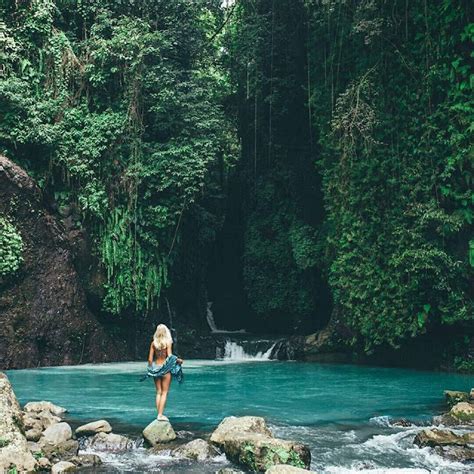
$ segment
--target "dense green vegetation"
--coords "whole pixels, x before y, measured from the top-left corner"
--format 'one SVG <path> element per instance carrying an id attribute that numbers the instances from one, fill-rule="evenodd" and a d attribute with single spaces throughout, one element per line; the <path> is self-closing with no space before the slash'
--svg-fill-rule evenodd
<path id="1" fill-rule="evenodd" d="M 173 0 L 112 1 L 32 0 L 5 2 L 0 29 L 1 54 L 0 109 L 0 150 L 28 169 L 63 215 L 73 208 L 74 226 L 86 229 L 107 277 L 103 309 L 111 313 L 150 312 L 167 295 L 191 313 L 205 313 L 208 280 L 237 282 L 258 328 L 305 332 L 324 326 L 331 316 L 349 329 L 348 341 L 371 351 L 379 345 L 398 347 L 406 339 L 447 326 L 457 327 L 464 345 L 473 331 L 474 219 L 472 134 L 474 121 L 472 65 L 473 11 L 470 0 L 361 0 L 240 0 L 236 2 Z M 232 230 L 233 268 L 221 266 L 218 274 L 208 275 L 210 248 L 228 235 L 224 218 Z M 229 278 L 224 272 L 237 272 L 240 278 Z"/>
<path id="2" fill-rule="evenodd" d="M 4 217 L 0 215 L 0 279 L 16 272 L 19 268 L 22 262 L 23 244 L 22 237 L 14 226 Z"/>
<path id="3" fill-rule="evenodd" d="M 162 288 L 168 284 L 168 271 L 179 243 L 181 217 L 199 198 L 209 178 L 209 170 L 218 162 L 224 167 L 233 160 L 232 129 L 224 118 L 221 103 L 227 84 L 218 60 L 219 42 L 212 35 L 222 21 L 223 12 L 219 2 L 157 1 L 126 2 L 33 0 L 24 2 L 6 2 L 1 30 L 3 79 L 0 86 L 1 142 L 5 153 L 26 166 L 61 207 L 75 206 L 80 216 L 78 225 L 88 227 L 108 277 L 103 308 L 117 314 L 131 306 L 138 310 L 150 309 L 156 303 Z"/>
<path id="4" fill-rule="evenodd" d="M 322 289 L 306 275 L 311 268 L 318 268 L 329 283 L 334 304 L 334 315 L 353 330 L 352 342 L 363 341 L 367 351 L 380 344 L 399 345 L 404 339 L 448 323 L 470 322 L 472 331 L 473 307 L 472 233 L 474 216 L 472 136 L 474 119 L 472 95 L 472 43 L 474 32 L 469 2 L 450 0 L 427 2 L 330 0 L 301 2 L 270 1 L 240 2 L 234 29 L 235 54 L 239 57 L 236 82 L 241 86 L 241 133 L 244 138 L 242 171 L 247 177 L 249 202 L 245 232 L 244 270 L 250 302 L 256 312 L 267 314 L 273 310 L 302 317 L 314 311 L 314 293 Z M 321 178 L 325 215 L 319 210 L 318 172 Z"/>

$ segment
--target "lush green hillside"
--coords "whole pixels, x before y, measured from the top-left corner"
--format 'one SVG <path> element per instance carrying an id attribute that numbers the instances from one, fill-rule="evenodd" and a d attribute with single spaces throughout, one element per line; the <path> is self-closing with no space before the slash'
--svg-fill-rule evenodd
<path id="1" fill-rule="evenodd" d="M 472 1 L 464 0 L 362 0 L 240 0 L 236 2 L 175 0 L 97 1 L 5 0 L 1 23 L 0 150 L 29 171 L 44 190 L 49 205 L 67 220 L 70 229 L 86 232 L 91 251 L 105 276 L 99 309 L 107 314 L 160 317 L 161 312 L 169 313 L 169 301 L 181 322 L 204 327 L 207 300 L 215 301 L 215 319 L 223 326 L 286 333 L 307 333 L 325 326 L 330 319 L 345 328 L 346 342 L 371 353 L 377 347 L 398 347 L 417 335 L 446 333 L 460 354 L 464 353 L 473 335 L 474 251 L 472 48 L 474 33 Z M 8 216 L 2 217 L 7 253 L 16 255 L 18 240 Z"/>

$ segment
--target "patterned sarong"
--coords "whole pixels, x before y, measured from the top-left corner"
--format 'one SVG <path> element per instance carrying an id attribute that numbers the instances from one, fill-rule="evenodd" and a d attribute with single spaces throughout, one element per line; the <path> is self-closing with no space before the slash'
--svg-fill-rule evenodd
<path id="1" fill-rule="evenodd" d="M 177 356 L 172 354 L 167 357 L 162 365 L 154 365 L 148 366 L 146 373 L 139 381 L 143 381 L 149 377 L 154 377 L 152 378 L 160 377 L 168 373 L 170 373 L 180 383 L 182 383 L 184 377 L 181 365 L 177 363 Z"/>

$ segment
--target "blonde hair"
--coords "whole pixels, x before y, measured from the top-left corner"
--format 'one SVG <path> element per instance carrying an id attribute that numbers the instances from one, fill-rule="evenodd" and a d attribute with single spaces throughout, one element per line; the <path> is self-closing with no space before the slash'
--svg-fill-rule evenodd
<path id="1" fill-rule="evenodd" d="M 166 349 L 168 345 L 172 344 L 172 338 L 171 333 L 167 326 L 163 324 L 159 324 L 157 327 L 153 337 L 153 346 L 158 350 Z"/>

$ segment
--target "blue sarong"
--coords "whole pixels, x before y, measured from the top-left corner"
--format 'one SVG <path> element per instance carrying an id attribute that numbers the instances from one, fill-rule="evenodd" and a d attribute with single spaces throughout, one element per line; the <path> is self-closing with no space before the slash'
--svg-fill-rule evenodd
<path id="1" fill-rule="evenodd" d="M 147 367 L 146 374 L 139 380 L 142 381 L 149 377 L 154 377 L 152 378 L 160 377 L 168 373 L 170 373 L 180 383 L 182 383 L 184 377 L 181 365 L 177 363 L 178 357 L 172 354 L 165 359 L 164 364 L 158 365 L 153 364 L 153 365 Z"/>

